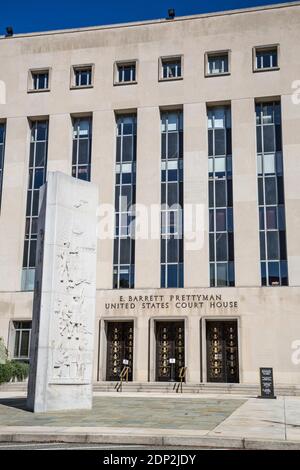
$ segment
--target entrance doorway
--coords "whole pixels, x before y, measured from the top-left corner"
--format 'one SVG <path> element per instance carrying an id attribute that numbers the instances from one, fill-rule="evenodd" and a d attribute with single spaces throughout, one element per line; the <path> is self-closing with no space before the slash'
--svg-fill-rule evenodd
<path id="1" fill-rule="evenodd" d="M 238 340 L 237 321 L 206 321 L 206 328 L 207 360 L 207 381 L 210 382 L 235 383 L 239 382 Z"/>
<path id="2" fill-rule="evenodd" d="M 156 342 L 156 381 L 178 381 L 180 368 L 185 366 L 184 333 L 184 321 L 173 321 L 171 322 L 157 321 L 155 330 Z"/>
<path id="3" fill-rule="evenodd" d="M 107 322 L 107 357 L 106 380 L 109 381 L 118 381 L 122 370 L 125 365 L 128 365 L 129 369 L 128 380 L 132 381 L 133 350 L 133 343 L 134 327 L 133 320 L 129 322 Z"/>

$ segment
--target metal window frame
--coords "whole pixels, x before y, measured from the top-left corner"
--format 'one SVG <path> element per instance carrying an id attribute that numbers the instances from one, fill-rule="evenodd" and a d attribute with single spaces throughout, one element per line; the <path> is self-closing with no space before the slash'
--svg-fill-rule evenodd
<path id="1" fill-rule="evenodd" d="M 72 119 L 73 128 L 72 129 L 72 142 L 76 141 L 76 164 L 73 163 L 74 153 L 73 155 L 74 150 L 74 146 L 72 146 L 72 176 L 79 179 L 79 169 L 87 167 L 88 169 L 88 180 L 85 181 L 91 181 L 91 162 L 92 140 L 92 116 L 88 116 L 74 117 Z M 89 161 L 88 163 L 80 164 L 79 161 L 80 148 L 79 143 L 83 140 L 88 140 L 88 145 Z M 79 124 L 81 120 L 89 120 L 89 132 L 87 137 L 79 138 L 79 130 L 80 129 Z M 75 125 L 77 129 L 77 134 L 78 135 L 74 136 Z M 75 175 L 73 175 L 73 170 L 75 170 Z"/>
<path id="2" fill-rule="evenodd" d="M 0 214 L 1 212 L 2 193 L 3 185 L 4 163 L 5 159 L 5 151 L 6 131 L 6 122 L 0 121 L 0 127 L 3 127 L 3 142 L 0 142 L 0 156 L 2 153 L 2 157 L 0 161 L 1 165 L 0 163 Z"/>
<path id="3" fill-rule="evenodd" d="M 161 202 L 160 237 L 161 241 L 165 245 L 164 249 L 165 253 L 165 262 L 160 261 L 161 270 L 163 266 L 165 271 L 164 282 L 161 277 L 161 287 L 164 283 L 164 288 L 168 288 L 168 266 L 174 265 L 178 267 L 177 274 L 177 287 L 184 287 L 180 285 L 180 265 L 182 265 L 182 274 L 184 277 L 184 261 L 180 262 L 180 240 L 184 238 L 183 223 L 183 212 L 184 208 L 182 206 L 181 211 L 182 237 L 180 239 L 180 234 L 176 235 L 172 233 L 170 237 L 169 232 L 170 234 L 169 226 L 166 227 L 166 232 L 163 232 L 162 221 L 163 213 L 166 217 L 167 222 L 169 222 L 169 218 L 167 216 L 168 212 L 177 212 L 180 210 L 171 210 L 168 204 L 168 183 L 176 184 L 177 196 L 177 200 L 179 205 L 180 193 L 180 161 L 183 161 L 183 155 L 181 158 L 178 152 L 178 158 L 169 158 L 168 153 L 168 133 L 177 133 L 177 141 L 178 151 L 180 148 L 180 132 L 183 131 L 183 110 L 178 110 L 161 111 L 161 135 L 166 134 L 166 154 L 163 159 L 161 151 L 161 162 L 166 162 L 166 176 L 165 181 L 161 181 L 161 185 L 165 194 L 166 205 L 164 208 Z M 168 262 L 168 241 L 172 235 L 177 241 L 177 262 Z M 178 176 L 176 182 L 168 180 L 168 161 L 178 161 Z M 177 116 L 176 122 L 177 128 L 175 131 L 170 131 L 168 127 L 168 122 L 169 114 L 176 114 Z M 162 130 L 162 124 L 165 119 L 165 131 Z M 182 259 L 184 259 L 184 253 L 182 253 Z"/>
<path id="4" fill-rule="evenodd" d="M 254 46 L 252 49 L 252 63 L 253 73 L 259 72 L 272 71 L 280 70 L 280 46 L 277 42 L 277 44 L 262 45 L 258 46 Z M 260 52 L 269 51 L 274 51 L 272 50 L 276 50 L 277 54 L 277 66 L 257 68 L 257 52 L 262 51 Z"/>
<path id="5" fill-rule="evenodd" d="M 205 52 L 204 57 L 204 74 L 205 78 L 214 77 L 226 76 L 231 74 L 231 49 L 224 49 L 226 50 L 209 51 Z M 210 73 L 209 70 L 209 58 L 212 57 L 218 57 L 223 55 L 223 56 L 227 55 L 228 65 L 228 71 L 226 72 L 214 73 Z"/>
<path id="6" fill-rule="evenodd" d="M 261 157 L 261 164 L 262 172 L 258 174 L 258 167 L 257 170 L 257 181 L 262 181 L 263 197 L 263 203 L 261 205 L 258 197 L 259 225 L 259 244 L 261 235 L 263 233 L 265 253 L 265 259 L 262 259 L 261 246 L 260 249 L 260 269 L 262 269 L 262 262 L 265 264 L 266 278 L 266 287 L 282 286 L 283 273 L 281 267 L 281 262 L 285 262 L 287 267 L 287 285 L 289 284 L 288 269 L 288 259 L 282 260 L 280 257 L 279 217 L 278 216 L 279 208 L 282 204 L 278 204 L 278 185 L 277 178 L 279 174 L 277 166 L 277 155 L 280 154 L 283 161 L 283 151 L 276 151 L 276 128 L 274 134 L 274 152 L 264 152 L 264 128 L 270 126 L 276 127 L 275 116 L 275 106 L 279 104 L 281 109 L 281 103 L 277 100 L 269 102 L 257 102 L 255 105 L 260 107 L 260 123 L 256 123 L 256 130 L 259 126 L 261 130 L 261 152 L 257 152 L 257 159 Z M 268 232 L 273 232 L 278 233 L 278 237 L 277 250 L 279 255 L 278 259 L 269 259 L 268 254 Z M 276 193 L 276 204 L 267 204 L 265 198 L 266 179 L 275 179 Z M 269 263 L 271 262 L 278 263 L 279 269 L 279 284 L 269 284 Z M 275 174 L 265 174 L 264 167 L 264 155 L 274 155 L 275 161 Z M 267 229 L 267 208 L 271 207 L 276 209 L 276 229 Z M 263 105 L 272 105 L 272 123 L 263 123 Z M 286 222 L 285 199 L 283 205 L 284 213 L 284 228 L 285 237 L 286 239 Z M 264 228 L 262 229 L 260 225 L 260 209 L 263 209 L 263 218 Z M 284 177 L 283 164 L 282 166 L 282 170 L 283 186 L 284 184 Z M 280 125 L 282 133 L 282 119 Z M 262 270 L 261 271 L 261 285 L 262 283 Z"/>
<path id="7" fill-rule="evenodd" d="M 27 255 L 26 266 L 22 265 L 23 270 L 33 269 L 35 268 L 30 267 L 30 242 L 36 238 L 32 238 L 32 227 L 33 213 L 33 199 L 34 192 L 39 190 L 38 188 L 34 189 L 35 183 L 35 170 L 40 169 L 44 169 L 44 174 L 43 185 L 46 180 L 48 158 L 48 148 L 49 126 L 49 122 L 46 118 L 42 120 L 35 120 L 30 123 L 31 127 L 30 132 L 30 145 L 29 154 L 30 156 L 31 150 L 31 145 L 33 142 L 34 146 L 33 159 L 32 166 L 30 166 L 30 157 L 29 157 L 28 174 L 28 179 L 31 171 L 32 171 L 32 184 L 29 188 L 29 178 L 28 180 L 26 206 L 25 226 L 24 247 L 25 250 L 25 242 L 28 242 L 28 246 Z M 37 142 L 45 142 L 45 166 L 36 166 L 36 154 Z M 45 140 L 36 140 L 37 126 L 39 122 L 47 123 L 46 138 Z M 27 212 L 27 200 L 30 194 L 31 195 L 30 212 L 28 216 Z M 29 232 L 27 237 L 26 235 L 26 223 L 28 218 L 29 220 Z"/>
<path id="8" fill-rule="evenodd" d="M 34 68 L 29 70 L 28 73 L 28 77 L 27 92 L 29 93 L 33 93 L 50 92 L 51 88 L 51 85 L 52 71 L 51 67 L 46 67 L 44 68 Z M 35 88 L 34 85 L 34 77 L 40 74 L 46 74 L 48 75 L 47 88 Z"/>
<path id="9" fill-rule="evenodd" d="M 213 214 L 213 230 L 211 231 L 209 226 L 209 237 L 213 234 L 214 244 L 214 261 L 211 261 L 209 255 L 209 277 L 211 283 L 211 278 L 210 274 L 211 266 L 213 266 L 214 274 L 214 285 L 210 287 L 231 287 L 230 282 L 230 263 L 233 263 L 233 287 L 235 284 L 235 266 L 234 253 L 233 256 L 233 261 L 229 260 L 229 233 L 232 233 L 234 238 L 234 222 L 233 205 L 232 207 L 232 222 L 233 228 L 232 232 L 228 230 L 228 212 L 231 208 L 228 204 L 228 180 L 233 178 L 228 176 L 227 164 L 228 158 L 232 158 L 232 153 L 227 155 L 227 135 L 226 130 L 232 126 L 227 127 L 226 123 L 228 110 L 231 117 L 231 105 L 226 105 L 222 106 L 208 107 L 207 112 L 214 110 L 220 109 L 224 110 L 224 115 L 225 127 L 221 128 L 215 128 L 214 124 L 216 116 L 212 115 L 212 127 L 207 130 L 212 130 L 213 134 L 213 155 L 209 155 L 208 158 L 213 160 L 213 176 L 208 175 L 208 181 L 213 183 L 213 193 L 214 203 L 212 207 L 209 200 L 209 216 L 211 211 Z M 217 241 L 218 235 L 227 234 L 227 260 L 217 261 Z M 225 137 L 224 136 L 225 143 L 224 141 L 225 155 L 215 155 L 215 129 L 223 129 Z M 225 181 L 226 206 L 216 206 L 216 181 Z M 226 210 L 226 230 L 221 231 L 217 231 L 216 216 L 219 209 Z M 221 158 L 225 158 L 225 175 L 221 178 L 217 178 L 215 175 L 215 160 L 221 157 Z M 217 275 L 218 265 L 225 264 L 226 266 L 226 285 L 219 285 Z"/>
<path id="10" fill-rule="evenodd" d="M 131 188 L 131 195 L 132 197 L 136 182 L 136 139 L 133 138 L 137 135 L 137 113 L 131 113 L 129 114 L 121 114 L 116 116 L 116 139 L 121 136 L 120 156 L 120 160 L 118 163 L 116 157 L 116 165 L 120 165 L 120 172 L 119 170 L 120 179 L 119 183 L 115 182 L 115 188 L 119 187 L 119 197 L 118 210 L 115 210 L 114 235 L 114 240 L 117 240 L 118 244 L 117 253 L 117 263 L 113 263 L 113 284 L 114 284 L 115 270 L 117 270 L 117 287 L 113 286 L 112 288 L 121 289 L 120 282 L 120 277 L 122 269 L 128 269 L 129 279 L 129 288 L 134 288 L 135 264 L 131 264 L 133 251 L 133 234 L 122 235 L 121 231 L 121 227 L 125 227 L 121 223 L 123 215 L 135 217 L 135 213 L 131 210 L 122 211 L 120 202 L 121 200 L 122 187 L 126 186 Z M 134 139 L 135 143 L 132 149 L 132 158 L 130 162 L 126 161 L 123 162 L 123 153 L 124 137 L 129 135 Z M 121 263 L 121 240 L 130 238 L 129 257 L 130 263 L 128 264 Z M 130 183 L 122 183 L 122 166 L 127 164 L 132 163 L 131 179 Z M 124 124 L 124 118 L 132 117 L 133 134 L 123 134 Z M 119 134 L 119 125 L 121 121 L 121 134 Z M 117 177 L 117 169 L 115 169 L 115 174 Z M 118 226 L 117 223 L 117 217 L 118 219 Z"/>
<path id="11" fill-rule="evenodd" d="M 25 360 L 29 359 L 30 355 L 30 347 L 32 331 L 32 325 L 31 328 L 15 328 L 15 323 L 19 322 L 16 319 L 12 322 L 13 324 L 14 341 L 13 348 L 13 353 L 12 355 L 14 360 Z M 28 355 L 26 356 L 21 356 L 20 351 L 21 353 L 21 349 L 23 332 L 29 332 L 28 351 Z M 18 354 L 17 356 L 15 355 L 16 343 L 17 332 L 21 332 L 20 333 L 18 341 L 18 345 L 17 350 L 18 350 Z M 21 322 L 27 322 L 32 324 L 33 323 L 27 320 L 18 320 Z"/>

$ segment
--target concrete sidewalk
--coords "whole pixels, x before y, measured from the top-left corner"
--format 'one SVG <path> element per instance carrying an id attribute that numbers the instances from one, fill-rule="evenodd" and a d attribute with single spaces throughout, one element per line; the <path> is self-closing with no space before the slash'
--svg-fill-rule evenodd
<path id="1" fill-rule="evenodd" d="M 0 396 L 0 442 L 61 442 L 152 445 L 157 446 L 170 446 L 248 449 L 293 449 L 300 450 L 300 397 L 280 397 L 276 400 L 265 400 L 243 396 L 214 395 L 176 394 L 172 395 L 141 393 L 95 393 L 93 410 L 64 413 L 33 414 L 27 411 L 25 405 L 25 394 L 12 397 L 12 393 L 2 392 Z"/>

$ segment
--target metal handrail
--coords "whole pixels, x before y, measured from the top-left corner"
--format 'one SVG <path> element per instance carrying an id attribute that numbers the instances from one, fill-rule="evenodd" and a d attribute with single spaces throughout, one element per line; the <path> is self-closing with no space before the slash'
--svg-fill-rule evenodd
<path id="1" fill-rule="evenodd" d="M 177 394 L 179 391 L 179 389 L 181 394 L 183 390 L 183 385 L 182 387 L 183 382 L 185 382 L 187 367 L 181 367 L 179 371 L 179 377 L 180 381 L 174 384 L 173 390 L 175 390 Z"/>
<path id="2" fill-rule="evenodd" d="M 128 382 L 129 372 L 129 366 L 124 366 L 121 372 L 119 377 L 120 379 L 120 381 L 116 384 L 114 388 L 115 388 L 117 392 L 122 391 L 122 387 L 124 379 L 127 383 Z"/>

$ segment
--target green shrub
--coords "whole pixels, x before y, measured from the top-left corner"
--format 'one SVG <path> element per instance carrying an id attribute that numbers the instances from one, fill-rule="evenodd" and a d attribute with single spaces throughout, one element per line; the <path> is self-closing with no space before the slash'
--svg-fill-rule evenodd
<path id="1" fill-rule="evenodd" d="M 29 364 L 15 361 L 8 361 L 4 364 L 0 364 L 0 384 L 9 382 L 12 380 L 22 381 L 26 379 L 28 375 L 29 371 Z"/>

